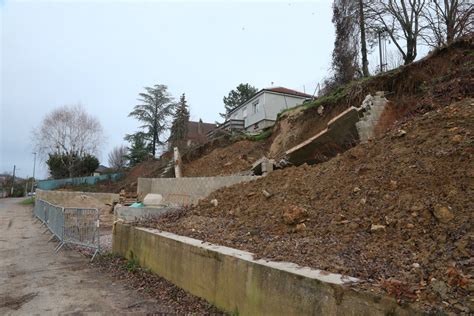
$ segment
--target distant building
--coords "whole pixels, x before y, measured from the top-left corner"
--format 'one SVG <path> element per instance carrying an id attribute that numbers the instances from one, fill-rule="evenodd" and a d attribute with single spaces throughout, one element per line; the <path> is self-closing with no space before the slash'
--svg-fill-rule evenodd
<path id="1" fill-rule="evenodd" d="M 250 99 L 233 110 L 229 113 L 226 122 L 222 126 L 237 126 L 249 132 L 259 131 L 267 127 L 273 126 L 277 118 L 278 113 L 282 111 L 296 106 L 302 104 L 305 100 L 313 98 L 313 96 L 294 90 L 282 87 L 271 88 L 263 89 L 258 92 Z"/>
<path id="2" fill-rule="evenodd" d="M 105 166 L 101 165 L 99 165 L 99 167 L 94 171 L 93 176 L 99 176 L 105 173 L 109 168 Z"/>
<path id="3" fill-rule="evenodd" d="M 208 138 L 207 134 L 211 132 L 217 128 L 216 124 L 210 123 L 204 123 L 201 119 L 198 121 L 187 121 L 187 135 L 185 140 L 187 147 L 191 147 L 203 144 L 207 142 Z"/>

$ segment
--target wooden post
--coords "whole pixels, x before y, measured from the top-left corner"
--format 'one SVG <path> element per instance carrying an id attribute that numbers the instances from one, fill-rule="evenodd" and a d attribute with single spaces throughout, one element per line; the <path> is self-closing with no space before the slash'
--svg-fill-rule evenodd
<path id="1" fill-rule="evenodd" d="M 174 147 L 174 158 L 173 156 L 174 161 L 174 165 L 175 177 L 178 178 L 182 177 L 181 158 L 178 147 Z"/>

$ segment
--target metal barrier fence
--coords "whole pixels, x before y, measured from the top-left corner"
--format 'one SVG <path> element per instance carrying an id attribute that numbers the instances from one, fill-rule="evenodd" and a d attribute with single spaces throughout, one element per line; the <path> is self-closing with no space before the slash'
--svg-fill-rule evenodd
<path id="1" fill-rule="evenodd" d="M 53 235 L 50 240 L 55 238 L 59 240 L 59 244 L 54 251 L 58 252 L 64 245 L 72 244 L 93 249 L 95 250 L 91 261 L 100 250 L 100 236 L 99 213 L 98 209 L 92 208 L 74 208 L 68 207 L 66 208 L 55 205 L 43 200 L 38 199 L 35 203 L 34 212 L 35 217 L 43 223 Z"/>

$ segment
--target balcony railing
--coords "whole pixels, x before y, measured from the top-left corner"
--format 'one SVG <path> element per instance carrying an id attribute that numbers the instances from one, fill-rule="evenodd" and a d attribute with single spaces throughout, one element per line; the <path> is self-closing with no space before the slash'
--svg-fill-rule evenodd
<path id="1" fill-rule="evenodd" d="M 210 138 L 217 134 L 221 131 L 231 131 L 229 132 L 238 131 L 243 131 L 245 128 L 245 122 L 244 120 L 230 119 L 221 124 L 218 125 L 216 129 L 211 131 L 206 134 Z"/>

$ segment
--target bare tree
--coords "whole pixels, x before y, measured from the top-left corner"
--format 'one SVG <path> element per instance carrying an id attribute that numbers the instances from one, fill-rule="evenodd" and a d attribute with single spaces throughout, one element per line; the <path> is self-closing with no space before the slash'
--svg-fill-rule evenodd
<path id="1" fill-rule="evenodd" d="M 103 130 L 99 121 L 94 117 L 88 114 L 81 105 L 73 105 L 69 106 L 63 106 L 56 109 L 51 112 L 44 117 L 40 126 L 32 130 L 34 146 L 40 155 L 45 158 L 49 155 L 55 154 L 64 157 L 84 157 L 87 155 L 97 155 L 99 152 L 99 147 L 104 140 Z M 68 159 L 72 164 L 72 159 Z"/>
<path id="2" fill-rule="evenodd" d="M 427 30 L 422 35 L 424 40 L 429 46 L 438 47 L 446 44 L 450 44 L 456 39 L 464 35 L 472 33 L 474 30 L 474 4 L 468 0 L 430 0 L 423 11 L 423 16 L 427 25 Z"/>
<path id="3" fill-rule="evenodd" d="M 371 14 L 372 26 L 374 29 L 378 28 L 386 32 L 403 57 L 405 65 L 414 61 L 417 55 L 417 42 L 424 27 L 419 23 L 427 0 L 380 0 L 373 3 L 368 9 Z"/>
<path id="4" fill-rule="evenodd" d="M 121 146 L 117 146 L 113 148 L 111 152 L 108 155 L 108 159 L 109 167 L 114 169 L 116 170 L 120 170 L 124 169 L 127 165 L 128 159 L 127 160 L 128 149 L 126 146 L 122 145 Z"/>

